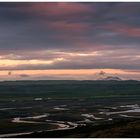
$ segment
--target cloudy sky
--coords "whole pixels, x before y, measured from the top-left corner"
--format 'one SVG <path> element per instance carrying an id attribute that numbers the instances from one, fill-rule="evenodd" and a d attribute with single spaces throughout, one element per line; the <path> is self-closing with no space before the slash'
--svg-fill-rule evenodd
<path id="1" fill-rule="evenodd" d="M 127 2 L 123 3 L 115 2 L 109 3 L 74 3 L 70 2 L 52 3 L 11 3 L 0 3 L 0 80 L 11 80 L 44 79 L 92 79 L 96 79 L 108 76 L 118 76 L 123 79 L 133 79 L 140 80 L 140 3 Z"/>

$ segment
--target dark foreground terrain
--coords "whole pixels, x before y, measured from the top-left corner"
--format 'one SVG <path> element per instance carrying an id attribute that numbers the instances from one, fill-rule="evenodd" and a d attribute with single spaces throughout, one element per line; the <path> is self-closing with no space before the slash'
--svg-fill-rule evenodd
<path id="1" fill-rule="evenodd" d="M 97 137 L 105 138 L 114 137 L 118 138 L 122 137 L 123 138 L 140 137 L 140 82 L 136 81 L 17 81 L 13 82 L 0 82 L 0 137 L 19 137 L 21 138 L 26 137 L 33 138 L 37 137 L 40 138 L 44 137 L 57 138 L 63 137 L 64 138 L 89 137 L 99 138 Z"/>
<path id="2" fill-rule="evenodd" d="M 16 138 L 46 138 L 44 137 L 51 138 L 140 138 L 140 120 L 127 120 L 127 121 L 122 120 L 114 123 L 100 125 L 94 126 L 86 125 L 88 126 L 78 127 L 77 128 L 70 130 L 65 130 L 49 132 L 33 132 L 35 133 L 20 136 L 16 136 Z"/>

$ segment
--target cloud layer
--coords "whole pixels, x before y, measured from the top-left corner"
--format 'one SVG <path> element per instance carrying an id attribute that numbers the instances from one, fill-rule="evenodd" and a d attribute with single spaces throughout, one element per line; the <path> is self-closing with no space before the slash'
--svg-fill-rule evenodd
<path id="1" fill-rule="evenodd" d="M 140 69 L 139 61 L 140 63 L 140 15 L 139 17 L 140 9 L 140 3 L 131 2 L 123 3 L 115 2 L 111 3 L 107 2 L 101 3 L 94 2 L 90 3 L 74 3 L 70 2 L 52 3 L 47 2 L 43 3 L 39 2 L 37 3 L 1 3 L 0 8 L 0 70 L 36 70 L 59 69 L 108 69 L 136 70 Z M 21 74 L 21 77 L 27 77 L 26 74 Z"/>

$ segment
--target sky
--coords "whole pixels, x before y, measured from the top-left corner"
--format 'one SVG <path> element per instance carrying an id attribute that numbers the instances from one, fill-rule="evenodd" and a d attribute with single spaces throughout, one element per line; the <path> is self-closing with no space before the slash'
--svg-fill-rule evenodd
<path id="1" fill-rule="evenodd" d="M 88 3 L 72 2 L 58 2 L 60 3 L 52 2 L 15 2 L 7 3 L 1 2 L 0 5 L 0 80 L 43 80 L 47 79 L 48 80 L 94 80 L 109 76 L 117 76 L 125 80 L 129 79 L 140 80 L 140 2 L 92 2 Z"/>

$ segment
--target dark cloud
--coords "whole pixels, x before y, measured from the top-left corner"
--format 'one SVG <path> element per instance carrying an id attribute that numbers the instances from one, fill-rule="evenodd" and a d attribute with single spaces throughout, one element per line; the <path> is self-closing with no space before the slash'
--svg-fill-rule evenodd
<path id="1" fill-rule="evenodd" d="M 99 75 L 105 75 L 107 73 L 103 71 L 101 71 L 100 70 Z"/>
<path id="2" fill-rule="evenodd" d="M 13 74 L 12 73 L 10 70 L 8 73 L 9 76 Z"/>
<path id="3" fill-rule="evenodd" d="M 15 2 L 17 3 L 0 3 L 0 57 L 2 62 L 4 59 L 17 60 L 27 60 L 27 62 L 27 64 L 16 65 L 11 67 L 5 65 L 0 67 L 1 70 L 28 69 L 80 69 L 105 68 L 128 69 L 140 69 L 139 63 L 140 35 L 140 3 L 131 2 L 123 3 L 115 2 L 111 3 L 107 2 L 101 3 L 94 2 L 90 3 L 43 3 L 21 3 Z M 31 60 L 35 60 L 52 61 L 58 58 L 64 58 L 66 61 L 55 62 L 49 65 L 39 64 L 33 65 L 28 63 Z M 87 53 L 101 51 L 102 51 L 102 55 L 97 55 L 95 56 Z M 77 52 L 80 54 L 75 54 L 75 56 L 69 53 L 75 53 Z"/>
<path id="4" fill-rule="evenodd" d="M 30 75 L 24 74 L 20 74 L 19 76 L 23 78 L 30 77 Z"/>

